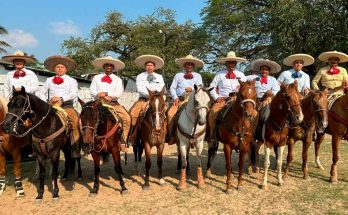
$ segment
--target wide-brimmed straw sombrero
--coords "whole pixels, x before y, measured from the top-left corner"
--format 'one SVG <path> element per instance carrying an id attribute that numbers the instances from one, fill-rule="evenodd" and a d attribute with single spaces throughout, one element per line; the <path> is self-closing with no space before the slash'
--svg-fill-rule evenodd
<path id="1" fill-rule="evenodd" d="M 231 52 L 228 52 L 226 57 L 223 57 L 215 61 L 218 63 L 224 64 L 228 61 L 235 61 L 239 63 L 244 62 L 248 61 L 247 60 L 247 59 L 239 57 L 237 57 L 234 51 L 229 51 Z"/>
<path id="2" fill-rule="evenodd" d="M 77 65 L 77 63 L 72 59 L 68 57 L 64 56 L 50 56 L 52 57 L 48 57 L 44 62 L 44 65 L 47 70 L 51 71 L 55 71 L 55 66 L 58 64 L 62 64 L 66 66 L 68 71 L 72 71 L 72 70 L 76 69 Z"/>
<path id="3" fill-rule="evenodd" d="M 328 59 L 332 57 L 336 57 L 340 59 L 339 63 L 343 63 L 348 61 L 348 55 L 342 52 L 334 51 L 327 51 L 329 52 L 325 52 L 319 55 L 319 57 L 318 57 L 321 61 L 328 62 Z"/>
<path id="4" fill-rule="evenodd" d="M 2 57 L 2 61 L 6 62 L 13 63 L 13 60 L 19 59 L 23 60 L 27 63 L 35 63 L 37 60 L 33 57 L 25 55 L 23 51 L 17 50 L 13 55 L 9 55 L 5 56 Z"/>
<path id="5" fill-rule="evenodd" d="M 191 55 L 187 55 L 186 57 L 180 58 L 175 60 L 175 63 L 183 68 L 186 63 L 193 63 L 195 67 L 195 68 L 199 68 L 203 67 L 204 63 L 203 61 L 199 59 L 194 57 Z"/>
<path id="6" fill-rule="evenodd" d="M 293 66 L 293 62 L 300 60 L 304 62 L 303 66 L 307 66 L 313 64 L 314 62 L 314 58 L 311 56 L 307 54 L 300 53 L 298 54 L 294 54 L 287 57 L 283 60 L 283 64 L 287 66 Z"/>
<path id="7" fill-rule="evenodd" d="M 270 68 L 270 73 L 274 74 L 280 72 L 281 68 L 281 66 L 277 63 L 273 61 L 266 59 L 258 59 L 251 62 L 251 69 L 255 71 L 260 71 L 260 69 L 262 66 L 266 66 Z"/>
<path id="8" fill-rule="evenodd" d="M 138 57 L 137 57 L 134 62 L 135 62 L 136 66 L 142 69 L 145 69 L 145 64 L 148 62 L 153 62 L 155 65 L 155 69 L 160 69 L 164 66 L 164 62 L 163 59 L 157 56 L 153 55 L 142 55 Z"/>
<path id="9" fill-rule="evenodd" d="M 103 67 L 105 64 L 109 64 L 113 65 L 115 70 L 121 70 L 125 68 L 125 64 L 121 61 L 117 59 L 110 57 L 112 56 L 108 56 L 106 57 L 98 58 L 92 61 L 92 65 L 95 67 L 104 69 L 103 68 Z"/>

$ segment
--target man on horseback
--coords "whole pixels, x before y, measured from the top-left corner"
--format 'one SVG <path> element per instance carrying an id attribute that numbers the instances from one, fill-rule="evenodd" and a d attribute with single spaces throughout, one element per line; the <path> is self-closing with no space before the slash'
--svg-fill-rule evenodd
<path id="1" fill-rule="evenodd" d="M 76 144 L 80 138 L 79 123 L 79 119 L 77 111 L 74 109 L 73 105 L 76 100 L 78 96 L 78 85 L 77 81 L 73 78 L 66 74 L 69 71 L 76 69 L 77 65 L 75 61 L 69 57 L 61 56 L 51 56 L 44 61 L 44 65 L 47 70 L 55 72 L 56 75 L 47 79 L 41 91 L 45 101 L 46 99 L 57 111 L 58 116 L 60 117 L 64 125 L 68 127 L 66 128 L 71 130 L 70 136 L 71 144 L 77 150 L 73 150 L 74 154 L 78 152 L 78 144 Z M 80 156 L 76 154 L 72 157 L 77 157 Z"/>
<path id="2" fill-rule="evenodd" d="M 323 67 L 318 71 L 316 75 L 312 81 L 313 89 L 318 90 L 320 85 L 327 88 L 329 91 L 330 97 L 329 95 L 329 100 L 334 100 L 344 94 L 344 89 L 348 87 L 348 75 L 346 69 L 337 65 L 348 61 L 348 55 L 344 53 L 335 51 L 328 51 L 330 52 L 325 52 L 319 55 L 319 59 L 324 62 L 328 63 L 328 66 Z"/>
<path id="3" fill-rule="evenodd" d="M 152 91 L 156 91 L 160 92 L 165 85 L 162 75 L 154 72 L 155 70 L 160 69 L 164 66 L 164 62 L 162 58 L 154 55 L 142 55 L 135 59 L 135 63 L 138 68 L 145 69 L 145 71 L 137 75 L 136 82 L 137 92 L 139 93 L 139 97 L 138 101 L 134 104 L 130 110 L 130 114 L 132 118 L 132 126 L 130 140 L 131 143 L 134 143 L 137 138 L 138 132 L 136 128 L 138 124 L 138 119 L 141 112 L 143 112 L 148 104 L 149 96 L 148 89 Z"/>
<path id="4" fill-rule="evenodd" d="M 184 71 L 180 72 L 176 74 L 171 85 L 170 90 L 171 95 L 174 100 L 173 104 L 169 109 L 167 114 L 168 116 L 168 134 L 169 138 L 168 145 L 175 144 L 175 140 L 176 122 L 175 118 L 177 112 L 180 107 L 188 98 L 189 93 L 193 90 L 194 86 L 195 85 L 199 86 L 203 86 L 202 79 L 201 75 L 199 73 L 193 72 L 194 69 L 203 67 L 204 63 L 203 61 L 196 58 L 191 55 L 188 55 L 185 57 L 174 60 L 176 64 L 184 68 Z"/>
<path id="5" fill-rule="evenodd" d="M 220 111 L 225 105 L 229 100 L 235 100 L 238 91 L 240 86 L 238 80 L 246 81 L 245 74 L 235 69 L 237 64 L 238 63 L 245 62 L 246 59 L 239 57 L 237 57 L 233 51 L 229 51 L 226 57 L 221 58 L 217 60 L 217 62 L 226 65 L 226 70 L 219 71 L 215 76 L 209 88 L 214 88 L 210 92 L 211 96 L 215 102 L 211 108 L 208 114 L 208 122 L 210 134 L 209 133 L 208 142 L 209 146 L 214 146 L 217 142 L 215 129 L 216 125 L 217 117 Z"/>
<path id="6" fill-rule="evenodd" d="M 294 54 L 289 56 L 283 60 L 283 64 L 287 66 L 291 66 L 293 68 L 292 69 L 284 71 L 283 71 L 277 79 L 279 83 L 290 84 L 297 80 L 298 84 L 298 91 L 302 93 L 302 95 L 306 95 L 309 91 L 310 87 L 310 79 L 309 75 L 305 73 L 302 69 L 305 65 L 306 66 L 310 65 L 314 63 L 314 59 L 312 56 L 305 54 Z"/>
<path id="7" fill-rule="evenodd" d="M 22 86 L 24 87 L 27 93 L 34 94 L 38 90 L 39 86 L 38 78 L 34 72 L 24 67 L 26 63 L 35 63 L 36 59 L 32 57 L 26 55 L 21 51 L 17 51 L 12 55 L 3 56 L 2 59 L 5 62 L 13 63 L 15 70 L 7 73 L 6 80 L 4 84 L 4 97 L 9 100 L 12 96 L 13 87 L 18 91 L 20 91 Z"/>
<path id="8" fill-rule="evenodd" d="M 99 100 L 105 105 L 110 108 L 111 111 L 115 113 L 114 115 L 116 118 L 116 115 L 120 117 L 122 121 L 123 132 L 122 134 L 120 147 L 123 152 L 127 152 L 127 145 L 126 147 L 131 122 L 131 118 L 129 114 L 123 106 L 118 103 L 117 99 L 123 94 L 124 90 L 122 79 L 113 73 L 114 70 L 118 71 L 123 69 L 126 65 L 121 61 L 108 56 L 108 57 L 99 58 L 92 61 L 93 66 L 97 68 L 102 68 L 105 73 L 94 76 L 90 87 L 90 91 L 92 96 L 95 100 Z"/>

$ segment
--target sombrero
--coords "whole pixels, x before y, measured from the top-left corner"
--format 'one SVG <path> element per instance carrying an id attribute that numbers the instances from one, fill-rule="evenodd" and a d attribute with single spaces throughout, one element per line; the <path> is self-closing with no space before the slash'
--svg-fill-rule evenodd
<path id="1" fill-rule="evenodd" d="M 175 63 L 180 66 L 183 67 L 184 67 L 185 63 L 193 63 L 196 69 L 197 68 L 203 67 L 204 63 L 203 61 L 199 59 L 194 57 L 191 55 L 187 55 L 186 57 L 180 58 L 175 60 Z"/>
<path id="2" fill-rule="evenodd" d="M 216 61 L 218 63 L 224 64 L 228 61 L 235 61 L 239 63 L 242 62 L 246 62 L 247 60 L 245 58 L 237 57 L 234 51 L 229 51 L 231 52 L 228 52 L 226 57 L 221 58 Z"/>
<path id="3" fill-rule="evenodd" d="M 138 57 L 137 57 L 134 62 L 135 62 L 136 66 L 142 69 L 145 69 L 145 63 L 149 62 L 153 62 L 155 65 L 155 69 L 160 69 L 164 66 L 164 62 L 163 59 L 157 56 L 153 55 L 142 55 Z"/>
<path id="4" fill-rule="evenodd" d="M 110 57 L 112 56 L 108 56 L 106 57 L 98 58 L 92 61 L 92 64 L 94 67 L 103 68 L 104 65 L 107 64 L 111 64 L 113 65 L 115 70 L 121 70 L 125 68 L 125 64 L 121 61 L 117 59 Z"/>
<path id="5" fill-rule="evenodd" d="M 277 63 L 273 61 L 266 59 L 258 59 L 251 62 L 251 69 L 256 71 L 260 71 L 260 69 L 262 66 L 266 66 L 270 68 L 270 73 L 274 74 L 279 72 L 281 70 L 281 66 Z"/>
<path id="6" fill-rule="evenodd" d="M 293 62 L 299 60 L 300 60 L 304 62 L 303 66 L 307 66 L 313 64 L 314 62 L 314 58 L 311 56 L 307 54 L 300 53 L 298 54 L 294 54 L 287 57 L 283 60 L 283 64 L 287 66 L 293 66 Z"/>
<path id="7" fill-rule="evenodd" d="M 25 55 L 23 51 L 17 50 L 13 55 L 9 55 L 5 56 L 2 57 L 2 61 L 6 62 L 13 63 L 13 60 L 19 59 L 23 60 L 27 63 L 35 63 L 37 60 L 33 57 Z"/>
<path id="8" fill-rule="evenodd" d="M 46 69 L 50 71 L 54 71 L 56 65 L 58 64 L 62 64 L 66 66 L 68 71 L 72 71 L 72 70 L 76 69 L 77 65 L 77 63 L 72 59 L 68 57 L 64 56 L 50 56 L 52 57 L 48 57 L 44 62 L 44 65 Z"/>
<path id="9" fill-rule="evenodd" d="M 348 55 L 342 52 L 334 51 L 327 51 L 329 52 L 325 52 L 319 55 L 319 57 L 318 57 L 321 61 L 328 62 L 328 59 L 332 57 L 336 57 L 340 59 L 339 63 L 343 63 L 348 61 Z"/>

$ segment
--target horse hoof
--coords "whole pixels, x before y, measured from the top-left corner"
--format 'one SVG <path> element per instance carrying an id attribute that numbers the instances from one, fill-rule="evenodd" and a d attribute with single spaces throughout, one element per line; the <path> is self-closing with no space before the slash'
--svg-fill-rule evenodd
<path id="1" fill-rule="evenodd" d="M 244 187 L 240 185 L 236 187 L 238 188 L 237 189 L 238 191 L 242 191 L 244 188 Z"/>
<path id="2" fill-rule="evenodd" d="M 233 192 L 231 188 L 227 188 L 229 189 L 226 189 L 226 194 L 228 194 L 228 195 L 232 193 Z"/>
<path id="3" fill-rule="evenodd" d="M 59 197 L 53 197 L 52 200 L 53 203 L 57 203 L 59 201 Z"/>
<path id="4" fill-rule="evenodd" d="M 90 191 L 89 197 L 96 197 L 97 195 L 97 193 L 91 192 Z"/>
<path id="5" fill-rule="evenodd" d="M 329 183 L 336 184 L 338 182 L 337 177 L 335 177 L 331 176 L 329 181 L 331 182 Z"/>
<path id="6" fill-rule="evenodd" d="M 42 203 L 42 199 L 35 199 L 35 204 L 41 204 Z"/>
<path id="7" fill-rule="evenodd" d="M 166 181 L 164 179 L 161 179 L 160 178 L 159 183 L 161 187 L 166 186 Z"/>
<path id="8" fill-rule="evenodd" d="M 303 179 L 307 181 L 311 181 L 311 177 L 309 176 L 304 176 Z"/>
<path id="9" fill-rule="evenodd" d="M 77 176 L 77 181 L 83 181 L 83 180 L 82 176 L 78 177 Z"/>
<path id="10" fill-rule="evenodd" d="M 144 191 L 150 190 L 150 186 L 148 185 L 144 185 L 142 188 L 143 192 Z"/>
<path id="11" fill-rule="evenodd" d="M 325 168 L 320 164 L 316 166 L 318 167 L 317 168 L 321 170 L 325 170 Z"/>
<path id="12" fill-rule="evenodd" d="M 126 189 L 124 190 L 122 190 L 121 193 L 122 196 L 128 195 L 128 190 Z"/>
<path id="13" fill-rule="evenodd" d="M 186 186 L 178 186 L 175 188 L 179 191 L 182 191 L 186 189 Z"/>
<path id="14" fill-rule="evenodd" d="M 263 184 L 259 187 L 263 190 L 267 190 L 267 185 Z"/>
<path id="15" fill-rule="evenodd" d="M 212 178 L 210 177 L 212 177 L 212 173 L 211 170 L 207 170 L 206 173 L 206 177 Z"/>
<path id="16" fill-rule="evenodd" d="M 279 187 L 283 186 L 283 182 L 278 182 L 278 185 Z"/>
<path id="17" fill-rule="evenodd" d="M 25 197 L 25 193 L 23 192 L 19 192 L 21 193 L 17 193 L 16 198 L 16 199 L 20 199 Z"/>
<path id="18" fill-rule="evenodd" d="M 62 177 L 61 180 L 63 182 L 67 181 L 68 180 L 67 177 Z"/>
<path id="19" fill-rule="evenodd" d="M 283 175 L 282 179 L 285 181 L 288 179 L 288 175 Z"/>

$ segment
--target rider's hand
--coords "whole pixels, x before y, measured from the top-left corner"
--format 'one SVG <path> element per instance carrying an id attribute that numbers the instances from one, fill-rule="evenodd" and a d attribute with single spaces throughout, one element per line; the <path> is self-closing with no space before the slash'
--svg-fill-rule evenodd
<path id="1" fill-rule="evenodd" d="M 108 102 L 111 102 L 112 100 L 113 99 L 109 96 L 104 96 L 106 97 L 102 97 Z"/>
<path id="2" fill-rule="evenodd" d="M 192 92 L 192 87 L 186 87 L 185 90 L 187 92 Z"/>
<path id="3" fill-rule="evenodd" d="M 268 96 L 272 96 L 273 94 L 274 93 L 270 90 L 267 90 L 266 93 Z"/>
<path id="4" fill-rule="evenodd" d="M 54 103 L 59 101 L 62 99 L 59 97 L 55 96 L 51 98 L 51 102 Z"/>
<path id="5" fill-rule="evenodd" d="M 304 96 L 308 94 L 309 91 L 306 87 L 302 92 L 302 93 Z"/>
<path id="6" fill-rule="evenodd" d="M 104 92 L 100 92 L 96 95 L 99 97 L 105 97 L 106 95 L 106 93 Z"/>
<path id="7" fill-rule="evenodd" d="M 180 103 L 180 99 L 178 98 L 176 98 L 173 103 L 174 106 L 178 106 Z"/>
<path id="8" fill-rule="evenodd" d="M 220 103 L 224 101 L 225 100 L 221 97 L 217 98 L 215 101 L 218 103 Z"/>

